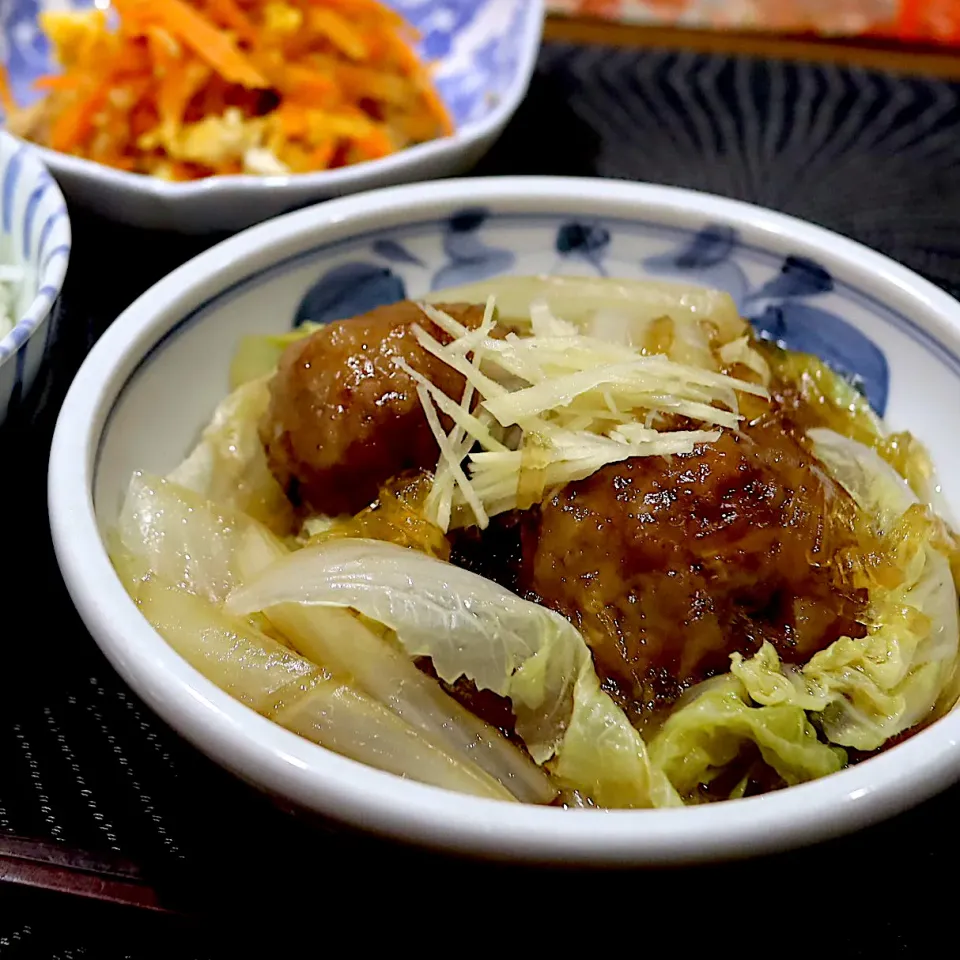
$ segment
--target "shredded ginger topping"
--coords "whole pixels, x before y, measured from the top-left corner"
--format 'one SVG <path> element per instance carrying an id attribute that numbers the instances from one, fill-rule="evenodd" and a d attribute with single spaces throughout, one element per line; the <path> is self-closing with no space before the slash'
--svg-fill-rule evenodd
<path id="1" fill-rule="evenodd" d="M 425 509 L 428 518 L 443 530 L 475 524 L 486 529 L 492 516 L 538 504 L 565 484 L 586 478 L 605 466 L 635 457 L 691 454 L 696 445 L 718 441 L 721 428 L 736 429 L 741 420 L 737 392 L 768 398 L 767 388 L 713 371 L 672 361 L 665 355 L 647 355 L 639 348 L 594 338 L 552 313 L 544 302 L 530 305 L 531 335 L 518 336 L 514 331 L 502 339 L 491 336 L 496 325 L 494 297 L 488 299 L 482 324 L 472 330 L 435 307 L 421 303 L 423 314 L 452 339 L 446 346 L 419 325 L 413 329 L 421 347 L 463 375 L 467 383 L 462 397 L 455 401 L 401 360 L 400 365 L 418 384 L 418 394 L 441 454 Z M 664 416 L 684 417 L 702 429 L 676 430 L 655 428 Z M 449 434 L 443 430 L 441 415 L 454 422 Z"/>

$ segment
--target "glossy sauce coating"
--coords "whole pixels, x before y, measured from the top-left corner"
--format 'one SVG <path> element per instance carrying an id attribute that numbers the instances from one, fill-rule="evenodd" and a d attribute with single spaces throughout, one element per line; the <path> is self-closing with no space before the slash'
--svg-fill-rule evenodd
<path id="1" fill-rule="evenodd" d="M 305 510 L 328 515 L 354 513 L 372 503 L 384 482 L 407 471 L 434 468 L 440 452 L 423 412 L 413 379 L 395 365 L 398 357 L 454 399 L 462 396 L 464 378 L 420 347 L 412 328 L 416 323 L 444 344 L 450 339 L 428 319 L 414 302 L 404 302 L 377 309 L 363 316 L 333 323 L 287 348 L 271 383 L 271 403 L 260 432 L 272 471 L 294 504 Z M 471 329 L 479 324 L 485 310 L 480 306 L 447 305 L 440 308 Z"/>
<path id="2" fill-rule="evenodd" d="M 739 433 L 724 431 L 717 443 L 699 446 L 689 456 L 639 458 L 606 467 L 588 479 L 565 487 L 536 509 L 498 517 L 487 531 L 466 530 L 454 535 L 453 560 L 565 615 L 585 634 L 604 685 L 642 726 L 695 682 L 728 670 L 730 653 L 754 654 L 764 640 L 771 642 L 786 662 L 801 663 L 842 635 L 862 637 L 865 591 L 851 588 L 840 559 L 843 551 L 865 549 L 864 531 L 851 498 L 826 474 L 801 441 L 802 432 L 793 418 L 797 405 L 778 391 L 772 402 L 745 402 L 750 418 Z"/>
<path id="3" fill-rule="evenodd" d="M 862 592 L 844 588 L 834 560 L 839 550 L 857 545 L 855 505 L 800 444 L 775 403 L 739 434 L 726 430 L 716 443 L 698 447 L 689 456 L 639 458 L 612 465 L 556 494 L 524 528 L 520 587 L 571 619 L 584 633 L 607 685 L 636 711 L 646 712 L 674 699 L 686 686 L 728 669 L 730 653 L 754 654 L 764 640 L 771 642 L 785 661 L 801 663 L 842 635 L 863 636 L 864 628 L 856 621 L 866 599 Z"/>

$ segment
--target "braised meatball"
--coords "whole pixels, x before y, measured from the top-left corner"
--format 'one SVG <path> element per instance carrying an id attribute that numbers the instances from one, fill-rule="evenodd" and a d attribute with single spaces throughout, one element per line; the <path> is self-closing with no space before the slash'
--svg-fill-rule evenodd
<path id="1" fill-rule="evenodd" d="M 518 588 L 570 618 L 584 633 L 608 687 L 641 713 L 670 702 L 688 685 L 728 669 L 730 653 L 754 654 L 764 640 L 771 641 L 785 661 L 801 663 L 842 635 L 864 636 L 864 629 L 857 621 L 866 597 L 846 587 L 834 561 L 839 550 L 859 544 L 853 501 L 823 471 L 776 416 L 739 434 L 725 431 L 717 443 L 700 446 L 687 456 L 638 458 L 604 468 L 586 480 L 569 485 L 525 518 Z"/>
<path id="2" fill-rule="evenodd" d="M 260 431 L 271 469 L 296 506 L 322 514 L 354 513 L 371 503 L 385 481 L 408 470 L 433 469 L 440 453 L 424 414 L 412 378 L 395 365 L 399 357 L 454 399 L 463 395 L 464 378 L 420 347 L 411 328 L 417 323 L 443 343 L 450 340 L 413 302 L 401 302 L 352 319 L 331 323 L 286 349 L 270 387 L 270 405 Z M 441 309 L 473 329 L 483 320 L 483 307 L 445 304 Z"/>

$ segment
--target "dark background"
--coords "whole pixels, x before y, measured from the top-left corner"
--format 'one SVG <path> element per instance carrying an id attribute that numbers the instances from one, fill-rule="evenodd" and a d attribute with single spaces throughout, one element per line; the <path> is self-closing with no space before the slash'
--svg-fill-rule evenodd
<path id="1" fill-rule="evenodd" d="M 62 326 L 48 375 L 0 435 L 0 503 L 18 505 L 5 519 L 0 676 L 0 834 L 48 840 L 64 851 L 84 850 L 111 864 L 117 880 L 167 912 L 130 910 L 0 882 L 0 957 L 206 957 L 321 951 L 325 945 L 363 949 L 379 934 L 393 943 L 445 950 L 516 950 L 513 929 L 524 928 L 544 950 L 585 949 L 723 956 L 778 953 L 883 957 L 926 953 L 927 943 L 954 953 L 952 893 L 959 850 L 956 827 L 959 788 L 877 828 L 789 855 L 695 870 L 598 873 L 497 866 L 453 860 L 338 831 L 310 829 L 211 765 L 154 718 L 117 679 L 81 625 L 65 593 L 49 543 L 45 504 L 45 464 L 55 415 L 72 375 L 96 338 L 129 302 L 176 266 L 219 239 L 166 236 L 120 228 L 74 210 L 74 250 L 64 296 Z M 896 78 L 853 68 L 677 53 L 547 44 L 528 97 L 503 139 L 478 173 L 595 175 L 685 186 L 747 200 L 815 221 L 890 254 L 954 294 L 960 289 L 960 87 L 945 81 Z"/>

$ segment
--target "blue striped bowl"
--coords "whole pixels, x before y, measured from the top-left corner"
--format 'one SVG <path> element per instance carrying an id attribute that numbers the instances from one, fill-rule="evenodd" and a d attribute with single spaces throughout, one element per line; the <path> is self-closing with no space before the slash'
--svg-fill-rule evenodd
<path id="1" fill-rule="evenodd" d="M 30 389 L 55 337 L 58 314 L 58 300 L 66 272 L 71 246 L 71 229 L 64 197 L 35 150 L 0 130 L 0 263 L 23 267 L 26 275 L 17 307 L 17 321 L 13 329 L 0 340 L 0 423 L 6 420 Z"/>

